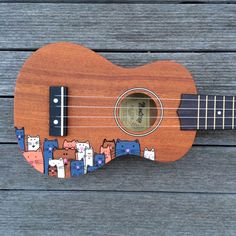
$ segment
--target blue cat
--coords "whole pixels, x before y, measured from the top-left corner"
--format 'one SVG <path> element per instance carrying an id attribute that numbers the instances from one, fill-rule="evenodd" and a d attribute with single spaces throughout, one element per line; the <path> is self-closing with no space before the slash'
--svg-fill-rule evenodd
<path id="1" fill-rule="evenodd" d="M 15 133 L 18 141 L 18 145 L 19 145 L 21 151 L 25 151 L 25 135 L 24 128 L 18 129 L 19 128 L 15 128 Z"/>
<path id="2" fill-rule="evenodd" d="M 49 161 L 49 159 L 53 159 L 53 153 L 54 149 L 58 149 L 58 143 L 57 139 L 53 140 L 49 140 L 45 138 L 43 147 L 44 151 L 43 150 L 44 154 L 44 174 L 48 175 Z"/>
<path id="3" fill-rule="evenodd" d="M 74 160 L 76 161 L 71 161 L 70 166 L 71 175 L 72 177 L 74 176 L 78 176 L 84 174 L 84 161 L 82 160 Z"/>
<path id="4" fill-rule="evenodd" d="M 95 162 L 95 166 L 100 167 L 104 165 L 105 163 L 105 155 L 103 154 L 95 154 L 94 158 Z"/>
<path id="5" fill-rule="evenodd" d="M 117 157 L 121 156 L 130 155 L 140 156 L 140 144 L 138 140 L 132 141 L 126 141 L 118 139 L 116 142 L 115 150 L 116 156 Z"/>

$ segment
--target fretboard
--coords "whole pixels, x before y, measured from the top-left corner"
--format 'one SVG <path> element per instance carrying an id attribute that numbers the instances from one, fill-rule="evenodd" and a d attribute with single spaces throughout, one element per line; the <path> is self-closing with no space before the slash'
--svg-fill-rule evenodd
<path id="1" fill-rule="evenodd" d="M 224 130 L 235 129 L 236 121 L 236 114 L 235 110 L 236 106 L 236 100 L 234 96 L 227 96 L 201 95 L 183 94 L 181 97 L 181 101 L 180 106 L 177 112 L 180 119 L 180 125 L 182 130 Z"/>

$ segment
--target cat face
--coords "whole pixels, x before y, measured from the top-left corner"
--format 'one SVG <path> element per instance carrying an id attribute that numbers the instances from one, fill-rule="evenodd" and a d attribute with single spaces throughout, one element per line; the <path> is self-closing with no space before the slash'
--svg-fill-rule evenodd
<path id="1" fill-rule="evenodd" d="M 84 162 L 82 161 L 77 160 L 75 161 L 71 161 L 71 176 L 78 176 L 84 174 Z"/>
<path id="2" fill-rule="evenodd" d="M 126 141 L 120 140 L 118 139 L 116 143 L 116 157 L 119 156 L 129 155 L 133 155 L 140 156 L 140 145 L 138 140 L 132 141 Z"/>
<path id="3" fill-rule="evenodd" d="M 20 129 L 15 128 L 15 133 L 17 138 L 18 144 L 20 148 L 21 151 L 25 151 L 25 137 L 24 128 Z"/>
<path id="4" fill-rule="evenodd" d="M 114 140 L 110 140 L 104 139 L 102 146 L 104 148 L 111 146 L 110 147 L 111 151 L 111 155 L 112 159 L 115 158 L 115 140 L 113 139 Z"/>
<path id="5" fill-rule="evenodd" d="M 90 165 L 88 166 L 93 166 L 93 149 L 91 148 L 87 149 L 85 151 L 85 165 L 87 166 Z"/>
<path id="6" fill-rule="evenodd" d="M 54 150 L 53 154 L 53 158 L 56 159 L 60 159 L 60 158 L 64 159 L 64 164 L 68 164 L 66 163 L 70 160 L 74 160 L 76 159 L 75 156 L 76 158 L 75 154 L 75 150 L 69 149 L 68 150 L 62 149 L 56 149 L 58 150 Z"/>
<path id="7" fill-rule="evenodd" d="M 37 151 L 40 147 L 40 140 L 39 136 L 28 136 L 27 139 L 28 147 L 28 151 Z"/>
<path id="8" fill-rule="evenodd" d="M 67 149 L 65 150 L 71 149 L 75 149 L 76 147 L 76 141 L 75 140 L 71 141 L 69 141 L 65 140 L 63 144 L 63 148 Z"/>
<path id="9" fill-rule="evenodd" d="M 109 146 L 105 148 L 103 147 L 101 147 L 100 152 L 105 155 L 105 161 L 107 164 L 110 160 L 111 162 L 111 147 Z"/>
<path id="10" fill-rule="evenodd" d="M 20 129 L 15 128 L 15 131 L 17 139 L 19 140 L 23 138 L 24 138 L 24 128 Z"/>
<path id="11" fill-rule="evenodd" d="M 57 149 L 58 147 L 58 142 L 55 138 L 55 140 L 51 140 L 45 139 L 44 144 L 44 151 L 45 151 L 52 154 L 54 149 Z"/>
<path id="12" fill-rule="evenodd" d="M 76 144 L 76 148 L 79 153 L 85 153 L 85 149 L 87 149 L 91 146 L 90 145 L 88 141 L 84 142 L 77 142 Z"/>
<path id="13" fill-rule="evenodd" d="M 95 158 L 95 166 L 100 167 L 104 165 L 105 163 L 105 155 L 103 154 L 96 154 L 94 160 Z"/>
<path id="14" fill-rule="evenodd" d="M 155 159 L 155 151 L 156 150 L 152 149 L 149 151 L 146 147 L 144 150 L 144 158 L 154 161 Z"/>
<path id="15" fill-rule="evenodd" d="M 85 150 L 85 154 L 86 158 L 92 158 L 93 156 L 93 150 L 94 149 L 90 148 Z"/>
<path id="16" fill-rule="evenodd" d="M 57 166 L 49 166 L 48 171 L 48 175 L 53 177 L 57 177 L 58 175 Z"/>

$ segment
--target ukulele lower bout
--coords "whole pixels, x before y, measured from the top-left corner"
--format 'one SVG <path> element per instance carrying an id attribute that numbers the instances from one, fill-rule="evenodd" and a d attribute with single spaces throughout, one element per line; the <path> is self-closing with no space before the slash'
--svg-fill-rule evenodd
<path id="1" fill-rule="evenodd" d="M 187 104 L 180 101 L 183 94 L 196 94 L 196 88 L 190 73 L 182 66 L 176 63 L 168 61 L 156 62 L 135 68 L 123 68 L 113 64 L 94 52 L 81 46 L 69 43 L 54 43 L 46 46 L 34 52 L 25 63 L 19 74 L 16 85 L 14 111 L 15 132 L 21 152 L 25 158 L 36 170 L 47 175 L 62 178 L 77 176 L 94 171 L 108 163 L 112 160 L 119 157 L 129 155 L 154 161 L 167 162 L 178 160 L 191 148 L 196 133 L 195 129 L 184 130 L 180 123 L 180 117 L 186 119 L 186 113 L 181 113 L 181 107 Z"/>

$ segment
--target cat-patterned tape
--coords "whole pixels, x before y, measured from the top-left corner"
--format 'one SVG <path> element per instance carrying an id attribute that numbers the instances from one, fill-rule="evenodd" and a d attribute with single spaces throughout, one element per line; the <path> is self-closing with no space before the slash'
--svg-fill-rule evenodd
<path id="1" fill-rule="evenodd" d="M 140 157 L 143 151 L 143 157 L 150 160 L 155 161 L 156 159 L 156 153 L 154 149 L 148 149 L 146 146 L 142 152 L 140 142 L 138 139 L 132 141 L 116 139 L 110 140 L 104 139 L 101 144 L 97 154 L 96 150 L 90 144 L 89 140 L 85 141 L 77 140 L 64 140 L 62 146 L 60 147 L 57 139 L 47 139 L 41 140 L 39 136 L 33 136 L 26 133 L 24 128 L 15 128 L 15 132 L 19 147 L 23 155 L 30 165 L 40 172 L 46 175 L 61 178 L 66 178 L 83 175 L 84 174 L 89 173 L 100 168 L 115 158 L 127 155 L 138 156 Z"/>

